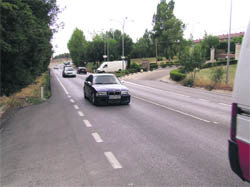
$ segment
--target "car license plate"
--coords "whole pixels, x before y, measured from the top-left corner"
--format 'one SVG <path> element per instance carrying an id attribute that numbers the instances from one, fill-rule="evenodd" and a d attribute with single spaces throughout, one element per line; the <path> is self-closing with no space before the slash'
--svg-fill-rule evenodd
<path id="1" fill-rule="evenodd" d="M 109 95 L 109 99 L 121 99 L 121 96 L 119 95 Z"/>

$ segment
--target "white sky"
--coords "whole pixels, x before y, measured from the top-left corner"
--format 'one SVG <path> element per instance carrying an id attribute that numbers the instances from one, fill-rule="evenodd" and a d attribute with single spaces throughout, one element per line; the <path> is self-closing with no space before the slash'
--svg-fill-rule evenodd
<path id="1" fill-rule="evenodd" d="M 125 32 L 131 36 L 134 42 L 139 38 L 143 36 L 145 29 L 152 30 L 152 21 L 153 15 L 156 11 L 157 5 L 161 0 L 56 0 L 60 8 L 66 7 L 64 11 L 58 16 L 59 18 L 58 22 L 64 22 L 64 28 L 59 30 L 54 36 L 52 43 L 54 47 L 55 55 L 68 52 L 67 43 L 71 36 L 73 31 L 76 27 L 82 30 L 87 40 L 91 40 L 94 32 L 98 33 L 99 32 L 114 29 L 122 30 L 122 22 L 125 17 L 132 21 L 127 21 L 125 25 Z M 175 0 L 175 13 L 176 17 L 182 20 L 186 24 L 185 37 L 189 39 L 190 33 L 193 33 L 194 39 L 203 38 L 205 30 L 209 34 L 215 35 L 228 33 L 229 26 L 230 4 L 230 0 Z M 232 21 L 232 33 L 235 32 L 245 31 L 247 25 L 250 20 L 250 0 L 233 0 Z M 111 19 L 119 21 L 121 22 L 110 21 Z"/>

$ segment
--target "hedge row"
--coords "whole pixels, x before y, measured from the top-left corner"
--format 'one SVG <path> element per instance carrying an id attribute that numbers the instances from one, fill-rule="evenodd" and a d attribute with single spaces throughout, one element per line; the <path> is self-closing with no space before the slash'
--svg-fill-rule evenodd
<path id="1" fill-rule="evenodd" d="M 219 61 L 217 62 L 213 62 L 207 63 L 202 65 L 201 68 L 202 69 L 213 67 L 218 66 L 223 66 L 227 64 L 227 61 Z M 235 64 L 237 64 L 238 61 L 236 60 L 231 60 L 230 63 L 230 65 Z"/>
<path id="2" fill-rule="evenodd" d="M 175 70 L 170 71 L 170 78 L 175 81 L 180 81 L 184 79 L 185 79 L 186 75 L 183 73 L 181 73 L 179 69 L 175 69 Z"/>

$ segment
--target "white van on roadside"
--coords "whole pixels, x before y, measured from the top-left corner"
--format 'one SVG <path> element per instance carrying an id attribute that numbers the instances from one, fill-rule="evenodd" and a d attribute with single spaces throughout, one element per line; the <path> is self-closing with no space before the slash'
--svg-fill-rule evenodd
<path id="1" fill-rule="evenodd" d="M 97 70 L 97 73 L 101 73 L 114 72 L 124 70 L 127 68 L 127 62 L 125 61 L 105 61 L 107 62 L 103 62 Z"/>
<path id="2" fill-rule="evenodd" d="M 243 40 L 240 56 L 237 67 L 234 85 L 233 96 L 233 101 L 231 115 L 231 124 L 229 144 L 229 157 L 231 168 L 239 177 L 245 181 L 250 182 L 250 21 L 248 27 Z"/>

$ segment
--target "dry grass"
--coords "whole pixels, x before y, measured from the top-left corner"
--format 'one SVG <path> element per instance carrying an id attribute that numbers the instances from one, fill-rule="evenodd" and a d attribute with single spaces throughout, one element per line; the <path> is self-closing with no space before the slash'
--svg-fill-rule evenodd
<path id="1" fill-rule="evenodd" d="M 211 80 L 211 72 L 215 67 L 211 68 L 203 69 L 199 72 L 197 72 L 196 77 L 194 84 L 195 87 L 201 87 L 208 88 L 212 86 L 213 84 L 213 82 Z M 215 89 L 229 90 L 232 91 L 234 83 L 234 79 L 237 65 L 236 64 L 234 65 L 230 65 L 229 72 L 229 79 L 228 86 L 225 82 L 226 78 L 226 74 L 224 73 L 223 77 L 221 82 L 215 85 Z M 226 66 L 222 66 L 222 67 L 225 73 L 226 71 Z M 189 74 L 188 76 L 190 76 Z"/>
<path id="2" fill-rule="evenodd" d="M 26 106 L 39 101 L 41 96 L 40 97 L 41 91 L 41 86 L 44 85 L 46 77 L 46 73 L 43 74 L 37 78 L 35 82 L 27 87 L 22 89 L 21 91 L 14 94 L 8 97 L 4 96 L 0 97 L 0 106 L 2 111 L 6 111 L 7 109 L 15 107 Z"/>

